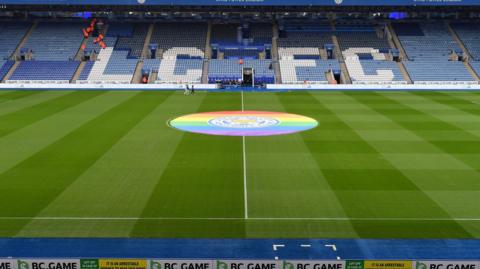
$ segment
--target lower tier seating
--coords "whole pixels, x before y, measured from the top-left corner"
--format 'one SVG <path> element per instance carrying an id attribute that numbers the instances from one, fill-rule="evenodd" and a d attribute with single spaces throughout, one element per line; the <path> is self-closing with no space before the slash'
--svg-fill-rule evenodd
<path id="1" fill-rule="evenodd" d="M 97 59 L 91 67 L 88 77 L 85 72 L 81 74 L 82 79 L 77 80 L 77 82 L 82 83 L 88 82 L 91 83 L 130 83 L 133 77 L 138 61 L 137 59 L 126 59 L 130 51 L 122 50 L 115 50 L 111 47 L 107 47 L 106 49 L 102 49 L 99 54 Z"/>
<path id="2" fill-rule="evenodd" d="M 361 60 L 353 58 L 347 58 L 345 61 L 352 83 L 357 84 L 406 84 L 402 74 L 396 62 L 390 61 Z"/>
<path id="3" fill-rule="evenodd" d="M 30 82 L 45 83 L 69 83 L 78 67 L 81 62 L 73 61 L 22 61 L 17 67 L 8 81 L 10 83 L 19 82 L 26 83 Z"/>
<path id="4" fill-rule="evenodd" d="M 282 83 L 287 83 L 293 84 L 309 82 L 310 83 L 320 83 L 324 84 L 328 83 L 326 73 L 331 70 L 340 70 L 340 66 L 337 60 L 280 60 L 280 66 L 282 78 Z"/>
<path id="5" fill-rule="evenodd" d="M 156 83 L 199 83 L 201 82 L 203 67 L 203 60 L 199 59 L 164 59 L 160 61 L 158 71 L 158 75 Z"/>
<path id="6" fill-rule="evenodd" d="M 16 62 L 12 61 L 0 61 L 0 80 L 3 80 L 4 78 L 7 74 L 10 69 L 14 64 Z"/>
<path id="7" fill-rule="evenodd" d="M 253 68 L 254 72 L 254 76 L 255 84 L 274 83 L 275 79 L 275 76 L 271 60 L 245 60 L 242 65 L 238 60 L 219 60 L 215 59 L 210 61 L 209 72 L 208 78 L 210 83 L 214 83 L 218 81 L 227 82 L 236 82 L 242 79 L 243 68 Z"/>
<path id="8" fill-rule="evenodd" d="M 407 61 L 403 63 L 407 70 L 413 82 L 417 84 L 432 84 L 439 83 L 462 84 L 466 84 L 475 83 L 475 81 L 462 62 L 444 61 L 432 61 Z"/>

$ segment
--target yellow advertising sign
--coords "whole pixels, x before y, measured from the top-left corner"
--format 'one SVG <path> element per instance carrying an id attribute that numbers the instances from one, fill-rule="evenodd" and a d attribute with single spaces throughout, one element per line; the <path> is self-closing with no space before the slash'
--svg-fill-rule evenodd
<path id="1" fill-rule="evenodd" d="M 413 267 L 413 262 L 411 261 L 377 261 L 371 260 L 373 261 L 365 261 L 364 264 L 364 269 L 412 269 Z"/>
<path id="2" fill-rule="evenodd" d="M 147 262 L 146 260 L 126 259 L 100 259 L 99 262 L 99 268 L 102 269 L 147 269 Z"/>

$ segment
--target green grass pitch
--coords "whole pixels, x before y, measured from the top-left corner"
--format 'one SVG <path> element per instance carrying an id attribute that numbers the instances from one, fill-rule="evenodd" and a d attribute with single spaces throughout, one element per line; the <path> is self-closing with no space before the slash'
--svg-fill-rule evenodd
<path id="1" fill-rule="evenodd" d="M 244 109 L 295 113 L 315 118 L 320 124 L 313 130 L 285 136 L 251 137 L 223 137 L 186 133 L 167 127 L 168 119 L 190 113 L 242 109 L 242 93 L 198 93 L 194 96 L 185 96 L 180 92 L 88 91 L 0 91 L 0 237 L 126 237 L 245 238 L 480 238 L 480 92 L 329 92 L 243 93 Z"/>

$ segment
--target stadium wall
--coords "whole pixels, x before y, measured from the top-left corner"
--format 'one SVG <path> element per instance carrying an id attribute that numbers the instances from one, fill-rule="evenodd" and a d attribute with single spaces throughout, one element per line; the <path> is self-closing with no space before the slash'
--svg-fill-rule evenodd
<path id="1" fill-rule="evenodd" d="M 0 268 L 5 269 L 478 269 L 480 265 L 479 261 L 434 261 L 376 260 L 349 260 L 343 261 L 335 260 L 331 261 L 325 260 L 157 260 L 135 259 L 6 259 L 0 261 Z"/>
<path id="2" fill-rule="evenodd" d="M 355 84 L 330 85 L 326 84 L 302 84 L 298 85 L 278 84 L 269 84 L 264 88 L 227 87 L 222 89 L 215 84 L 194 84 L 196 90 L 213 91 L 279 91 L 291 91 L 300 90 L 315 91 L 319 90 L 334 91 L 400 91 L 480 91 L 480 85 L 475 84 L 469 85 L 415 85 L 411 84 L 401 85 L 390 85 L 368 84 L 355 85 Z M 43 83 L 14 83 L 10 84 L 0 84 L 0 90 L 178 90 L 182 91 L 186 88 L 184 84 L 65 84 Z"/>

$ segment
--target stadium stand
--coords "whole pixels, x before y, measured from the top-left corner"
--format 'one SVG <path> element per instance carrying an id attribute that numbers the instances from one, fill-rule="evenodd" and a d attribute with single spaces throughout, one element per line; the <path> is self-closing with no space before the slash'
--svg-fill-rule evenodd
<path id="1" fill-rule="evenodd" d="M 163 51 L 167 50 L 174 47 L 188 47 L 197 48 L 203 51 L 205 50 L 206 41 L 207 33 L 207 23 L 156 23 L 154 29 L 150 43 L 154 44 L 158 44 L 158 48 Z"/>
<path id="2" fill-rule="evenodd" d="M 328 44 L 332 44 L 332 29 L 330 25 L 324 24 L 312 24 L 286 23 L 281 26 L 280 37 L 277 43 L 279 47 L 278 49 L 280 68 L 283 83 L 291 84 L 300 83 L 319 83 L 324 84 L 328 83 L 327 72 L 332 72 L 340 69 L 338 61 L 334 59 L 321 59 L 321 50 Z"/>
<path id="3" fill-rule="evenodd" d="M 7 61 L 0 61 L 0 81 L 4 79 L 7 74 L 12 66 L 13 66 L 15 62 L 11 60 Z"/>
<path id="4" fill-rule="evenodd" d="M 104 40 L 107 46 L 107 49 L 101 49 L 98 45 L 91 42 L 92 36 L 88 42 L 87 48 L 93 49 L 99 53 L 96 61 L 92 64 L 90 63 L 85 66 L 77 82 L 82 83 L 92 82 L 93 83 L 100 83 L 104 82 L 113 83 L 129 83 L 132 81 L 136 67 L 142 53 L 146 35 L 148 30 L 148 24 L 136 23 L 119 23 L 115 22 L 110 24 Z"/>
<path id="5" fill-rule="evenodd" d="M 214 24 L 212 28 L 212 46 L 216 51 L 210 61 L 209 68 L 208 79 L 209 83 L 214 83 L 221 82 L 231 84 L 238 83 L 243 77 L 243 68 L 252 68 L 254 71 L 254 84 L 261 84 L 274 83 L 275 77 L 272 61 L 270 59 L 271 53 L 266 52 L 271 48 L 273 33 L 272 25 L 267 23 L 245 23 L 243 24 Z"/>
<path id="6" fill-rule="evenodd" d="M 75 61 L 50 61 L 45 60 L 41 61 L 23 61 L 19 64 L 14 72 L 7 82 L 11 83 L 69 83 L 73 76 L 79 65 L 79 62 Z"/>
<path id="7" fill-rule="evenodd" d="M 225 44 L 229 45 L 230 44 L 239 44 L 238 35 L 238 30 L 240 26 L 241 28 L 240 24 L 214 24 L 212 28 L 212 43 Z"/>
<path id="8" fill-rule="evenodd" d="M 414 83 L 419 84 L 439 84 L 443 83 L 456 84 L 469 84 L 476 83 L 462 62 L 454 61 L 451 58 L 452 52 L 458 50 L 459 46 L 455 42 L 443 23 L 395 23 L 393 26 L 407 54 L 408 60 L 403 63 Z"/>
<path id="9" fill-rule="evenodd" d="M 254 72 L 254 76 L 255 84 L 274 83 L 275 79 L 275 75 L 272 66 L 271 60 L 245 60 L 243 64 L 240 64 L 238 60 L 221 60 L 213 59 L 210 61 L 209 72 L 208 77 L 209 83 L 214 83 L 220 81 L 226 83 L 235 83 L 242 78 L 243 67 L 253 68 Z"/>
<path id="10" fill-rule="evenodd" d="M 107 37 L 110 36 L 119 38 L 115 46 L 115 50 L 128 50 L 129 52 L 128 58 L 137 59 L 141 57 L 146 35 L 148 31 L 148 24 L 143 24 L 141 23 L 133 25 L 134 24 L 127 24 L 126 28 L 123 23 L 111 24 L 107 33 Z M 112 32 L 116 34 L 114 36 Z"/>
<path id="11" fill-rule="evenodd" d="M 106 49 L 102 49 L 99 54 L 97 59 L 91 68 L 88 76 L 82 72 L 81 77 L 83 78 L 88 77 L 84 80 L 80 79 L 76 81 L 79 83 L 130 83 L 133 77 L 138 61 L 137 59 L 127 59 L 129 51 L 123 50 L 115 50 L 111 47 L 107 47 Z"/>
<path id="12" fill-rule="evenodd" d="M 147 70 L 150 73 L 154 71 L 158 72 L 160 65 L 161 60 L 157 59 L 144 59 L 143 62 L 143 70 Z"/>
<path id="13" fill-rule="evenodd" d="M 336 25 L 335 34 L 339 43 L 348 73 L 353 84 L 405 84 L 406 82 L 396 62 L 391 61 L 391 57 L 388 57 L 391 48 L 382 27 L 371 25 Z"/>
<path id="14" fill-rule="evenodd" d="M 48 61 L 63 61 L 72 60 L 78 51 L 83 39 L 81 32 L 83 25 L 82 23 L 72 22 L 40 22 L 32 33 L 22 48 L 31 49 L 33 52 L 33 57 L 35 60 Z"/>
<path id="15" fill-rule="evenodd" d="M 465 46 L 468 50 L 474 61 L 480 61 L 480 37 L 478 34 L 480 31 L 480 24 L 476 23 L 451 23 L 451 26 L 455 31 Z"/>
<path id="16" fill-rule="evenodd" d="M 303 83 L 307 82 L 312 83 L 319 83 L 324 84 L 328 83 L 326 73 L 332 70 L 339 70 L 340 68 L 339 64 L 337 60 L 280 60 L 280 65 L 283 83 L 288 84 Z"/>
<path id="17" fill-rule="evenodd" d="M 332 30 L 331 26 L 327 24 L 317 23 L 312 24 L 306 23 L 290 23 L 292 22 L 280 25 L 280 34 L 279 38 L 277 42 L 279 48 L 283 47 L 286 48 L 323 48 L 325 44 L 332 44 Z"/>
<path id="18" fill-rule="evenodd" d="M 20 42 L 28 30 L 31 26 L 31 24 L 26 22 L 0 22 L 0 56 L 2 60 L 8 60 L 12 55 L 15 51 Z"/>

